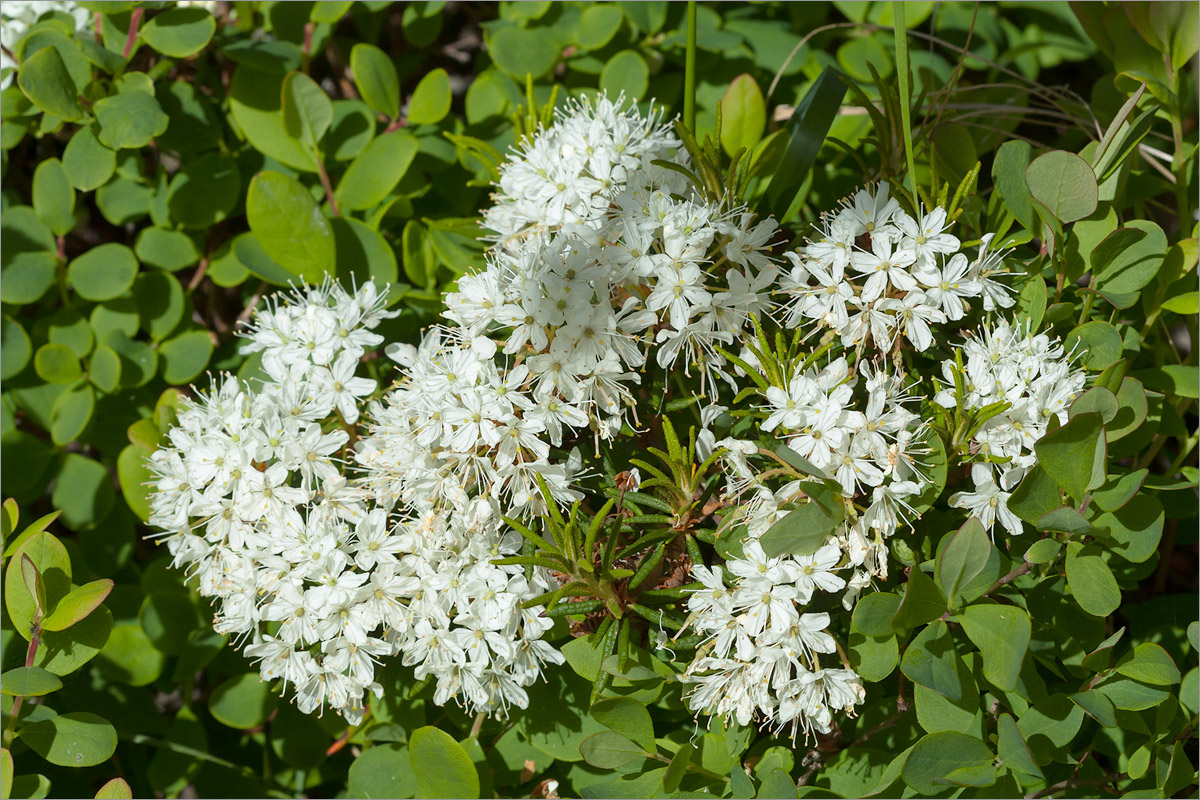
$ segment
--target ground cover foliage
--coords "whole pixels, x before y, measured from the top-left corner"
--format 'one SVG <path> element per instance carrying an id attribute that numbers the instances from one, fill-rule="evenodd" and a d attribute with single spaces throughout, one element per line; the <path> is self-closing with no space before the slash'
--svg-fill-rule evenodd
<path id="1" fill-rule="evenodd" d="M 2 352 L 3 796 L 541 797 L 1194 796 L 1197 760 L 1197 436 L 1196 3 L 822 3 L 696 4 L 674 3 L 4 3 L 3 16 Z M 659 109 L 674 147 L 640 167 L 667 196 L 758 215 L 713 214 L 743 249 L 690 255 L 735 295 L 734 262 L 753 280 L 774 264 L 771 315 L 740 318 L 736 343 L 664 361 L 661 338 L 635 388 L 641 420 L 612 418 L 598 457 L 591 432 L 553 445 L 565 465 L 572 444 L 592 463 L 577 505 L 549 471 L 491 524 L 517 538 L 497 572 L 551 578 L 530 594 L 553 652 L 506 715 L 463 710 L 437 675 L 417 677 L 407 655 L 380 659 L 365 707 L 307 714 L 241 650 L 245 631 L 217 632 L 203 576 L 177 568 L 152 527 L 151 454 L 163 448 L 209 372 L 280 383 L 276 368 L 235 334 L 275 292 L 303 282 L 390 286 L 366 349 L 417 343 L 451 301 L 453 326 L 511 340 L 471 314 L 471 293 L 495 263 L 496 239 L 528 231 L 520 207 L 490 213 L 511 149 L 576 101 L 604 94 Z M 696 598 L 739 586 L 730 569 L 756 560 L 826 575 L 796 608 L 827 616 L 820 663 L 851 688 L 829 713 L 782 711 L 785 694 L 742 714 L 689 692 L 716 672 L 697 666 L 713 646 Z M 826 367 L 840 354 L 869 382 L 871 364 L 904 373 L 922 492 L 895 526 L 869 523 L 864 478 L 838 474 L 788 402 L 792 372 Z M 823 263 L 817 250 L 842 202 L 862 189 L 898 220 L 943 208 L 955 244 L 923 256 L 924 231 L 913 228 L 910 250 L 940 269 L 929 279 L 855 228 L 851 295 L 881 303 L 856 334 L 811 299 Z M 1042 341 L 1039 367 L 1070 392 L 1008 452 L 990 452 L 1008 381 L 1039 377 L 1001 371 L 997 395 L 980 392 L 954 354 L 1004 320 Z M 719 441 L 755 440 L 777 504 L 739 519 Z M 386 354 L 349 364 L 380 401 L 400 376 Z M 645 296 L 661 335 L 691 319 L 689 303 Z M 876 535 L 859 563 L 839 560 L 858 519 Z M 341 397 L 342 378 L 325 412 L 354 439 L 353 398 Z M 714 363 L 747 390 L 699 388 Z M 890 450 L 870 469 L 903 480 Z M 780 228 L 756 243 L 749 231 L 773 216 Z M 389 349 L 411 374 L 417 357 Z"/>

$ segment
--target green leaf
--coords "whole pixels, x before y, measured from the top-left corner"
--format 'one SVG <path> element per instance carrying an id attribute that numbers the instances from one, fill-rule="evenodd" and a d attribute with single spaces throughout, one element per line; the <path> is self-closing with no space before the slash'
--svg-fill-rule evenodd
<path id="1" fill-rule="evenodd" d="M 731 157 L 744 147 L 749 152 L 762 137 L 766 124 L 766 107 L 762 92 L 754 78 L 748 74 L 741 74 L 730 83 L 721 101 L 722 123 L 720 139 L 725 152 Z"/>
<path id="2" fill-rule="evenodd" d="M 1142 486 L 1149 470 L 1141 469 L 1133 472 L 1115 475 L 1109 475 L 1105 483 L 1093 492 L 1092 497 L 1093 504 L 1102 511 L 1110 512 L 1119 510 L 1131 500 Z M 1099 526 L 1105 527 L 1106 523 Z"/>
<path id="3" fill-rule="evenodd" d="M 150 513 L 149 499 L 151 491 L 150 484 L 154 477 L 145 464 L 146 453 L 142 448 L 131 444 L 122 449 L 117 461 L 117 472 L 122 494 L 131 511 L 144 522 L 149 520 Z"/>
<path id="4" fill-rule="evenodd" d="M 97 655 L 107 642 L 112 626 L 112 615 L 108 608 L 102 605 L 84 620 L 63 631 L 43 631 L 43 646 L 39 648 L 35 660 L 35 664 L 57 675 L 64 676 L 77 670 Z"/>
<path id="5" fill-rule="evenodd" d="M 47 601 L 42 613 L 50 611 L 71 588 L 71 559 L 62 543 L 51 534 L 43 532 L 29 537 L 8 562 L 8 568 L 5 572 L 4 592 L 5 606 L 14 628 L 28 640 L 38 605 L 25 583 L 23 565 L 27 557 L 41 584 Z"/>
<path id="6" fill-rule="evenodd" d="M 136 240 L 134 251 L 137 257 L 143 264 L 170 272 L 174 272 L 195 264 L 201 257 L 197 244 L 187 233 L 152 226 L 141 229 Z"/>
<path id="7" fill-rule="evenodd" d="M 1059 429 L 1047 434 L 1034 445 L 1040 464 L 1055 483 L 1077 501 L 1081 502 L 1089 491 L 1102 485 L 1105 479 L 1106 444 L 1103 435 L 1103 425 L 1099 414 L 1086 413 L 1075 416 Z"/>
<path id="8" fill-rule="evenodd" d="M 306 189 L 298 182 L 277 172 L 263 171 L 251 180 L 246 203 L 247 218 L 252 231 L 265 252 L 282 267 L 310 283 L 320 283 L 326 274 L 336 275 L 334 239 L 330 223 Z"/>
<path id="9" fill-rule="evenodd" d="M 213 351 L 213 343 L 209 332 L 204 330 L 191 330 L 182 333 L 164 342 L 160 348 L 160 355 L 164 362 L 163 377 L 169 384 L 180 385 L 187 384 L 204 370 Z"/>
<path id="10" fill-rule="evenodd" d="M 409 753 L 413 768 L 417 775 L 418 797 L 425 798 L 479 798 L 479 779 L 472 760 L 463 747 L 448 734 L 433 726 L 425 726 L 414 731 L 409 738 Z M 437 769 L 430 769 L 425 765 L 437 765 Z"/>
<path id="11" fill-rule="evenodd" d="M 892 636 L 895 632 L 892 626 L 892 621 L 901 602 L 901 598 L 894 593 L 886 592 L 873 592 L 862 596 L 854 608 L 852 618 L 852 628 L 867 636 L 878 637 Z"/>
<path id="12" fill-rule="evenodd" d="M 543 31 L 510 26 L 495 31 L 487 40 L 488 53 L 498 67 L 523 86 L 527 74 L 536 80 L 549 72 L 557 62 L 561 52 L 560 47 L 553 37 L 545 35 Z"/>
<path id="13" fill-rule="evenodd" d="M 1104 694 L 1095 690 L 1089 690 L 1069 695 L 1070 700 L 1105 727 L 1117 727 L 1116 708 L 1110 699 Z"/>
<path id="14" fill-rule="evenodd" d="M 868 636 L 852 631 L 847 641 L 847 653 L 851 667 L 866 681 L 874 683 L 890 675 L 898 663 L 899 653 L 896 637 L 891 634 L 878 637 Z"/>
<path id="15" fill-rule="evenodd" d="M 1031 622 L 1028 612 L 1017 606 L 990 604 L 976 604 L 968 607 L 956 618 L 969 639 L 976 645 L 983 657 L 983 674 L 990 682 L 1003 691 L 1014 691 L 1031 637 Z"/>
<path id="16" fill-rule="evenodd" d="M 369 280 L 374 280 L 380 290 L 398 281 L 398 269 L 395 252 L 385 239 L 376 231 L 358 220 L 348 217 L 340 217 L 331 220 L 336 246 L 336 263 L 349 266 L 342 279 L 352 278 L 360 285 Z"/>
<path id="17" fill-rule="evenodd" d="M 187 301 L 181 283 L 172 275 L 161 272 L 143 272 L 135 281 L 133 288 L 133 296 L 138 311 L 140 327 L 154 340 L 161 340 L 175 330 L 183 318 Z"/>
<path id="18" fill-rule="evenodd" d="M 1096 282 L 1096 288 L 1107 295 L 1137 292 L 1151 282 L 1162 266 L 1166 258 L 1168 247 L 1166 235 L 1155 223 L 1144 220 L 1136 220 L 1113 232 L 1096 246 L 1090 257 L 1092 271 Z"/>
<path id="19" fill-rule="evenodd" d="M 942 549 L 935 562 L 934 581 L 953 607 L 957 590 L 983 571 L 989 559 L 992 546 L 987 535 L 978 519 L 972 517 L 958 530 L 948 536 L 948 542 Z"/>
<path id="20" fill-rule="evenodd" d="M 1055 150 L 1038 157 L 1031 162 L 1026 170 L 1026 181 L 1032 197 L 1063 225 L 1090 216 L 1098 206 L 1098 184 L 1091 166 L 1080 156 L 1061 150 Z"/>
<path id="21" fill-rule="evenodd" d="M 156 137 L 164 133 L 168 127 L 169 119 L 152 93 L 136 88 L 126 88 L 118 94 L 98 100 L 92 108 L 100 127 L 99 138 L 102 144 L 114 150 L 125 148 L 138 149 L 146 146 Z"/>
<path id="22" fill-rule="evenodd" d="M 417 792 L 417 777 L 406 745 L 390 743 L 375 745 L 364 750 L 349 766 L 347 796 L 367 798 L 400 798 L 415 797 Z"/>
<path id="23" fill-rule="evenodd" d="M 1099 547 L 1092 545 L 1084 546 L 1077 542 L 1069 542 L 1066 563 L 1066 575 L 1068 585 L 1076 601 L 1083 610 L 1095 616 L 1106 617 L 1119 607 L 1121 598 L 1120 590 L 1110 568 L 1102 557 Z"/>
<path id="24" fill-rule="evenodd" d="M 42 380 L 58 384 L 68 384 L 78 380 L 83 373 L 78 359 L 74 352 L 66 345 L 55 343 L 47 343 L 39 348 L 34 357 L 35 372 Z"/>
<path id="25" fill-rule="evenodd" d="M 609 97 L 614 99 L 622 95 L 628 100 L 640 100 L 646 93 L 649 84 L 650 70 L 643 57 L 634 50 L 622 50 L 611 57 L 605 64 L 600 74 L 599 86 Z"/>
<path id="26" fill-rule="evenodd" d="M 936 619 L 945 613 L 947 606 L 946 598 L 930 577 L 918 568 L 913 568 L 910 573 L 902 601 L 892 620 L 892 627 L 897 630 L 911 629 Z"/>
<path id="27" fill-rule="evenodd" d="M 992 174 L 995 190 L 1010 213 L 1027 231 L 1036 232 L 1039 228 L 1032 203 L 1032 196 L 1025 177 L 1032 155 L 1031 145 L 1024 141 L 1012 140 L 1004 143 L 997 150 L 993 161 Z"/>
<path id="28" fill-rule="evenodd" d="M 1060 507 L 1063 501 L 1059 489 L 1042 466 L 1037 465 L 1026 474 L 1009 499 L 1008 505 L 1010 510 L 1026 522 L 1036 525 L 1045 514 Z"/>
<path id="29" fill-rule="evenodd" d="M 44 47 L 25 59 L 18 72 L 17 82 L 23 92 L 38 109 L 68 122 L 79 121 L 85 114 L 79 100 L 76 86 L 58 50 L 53 47 Z"/>
<path id="30" fill-rule="evenodd" d="M 315 154 L 301 145 L 299 141 L 289 136 L 285 128 L 282 112 L 282 86 L 285 75 L 241 65 L 235 72 L 229 95 L 230 108 L 234 121 L 253 147 L 260 152 L 293 169 L 309 172 L 317 172 Z"/>
<path id="31" fill-rule="evenodd" d="M 88 767 L 102 763 L 110 758 L 115 751 L 117 743 L 116 729 L 106 720 L 91 712 L 70 712 L 27 725 L 17 733 L 28 746 L 52 764 L 67 767 Z"/>
<path id="32" fill-rule="evenodd" d="M 1183 315 L 1194 315 L 1200 313 L 1200 292 L 1187 292 L 1167 299 L 1160 305 L 1164 310 Z"/>
<path id="33" fill-rule="evenodd" d="M 1166 686 L 1178 684 L 1181 679 L 1181 674 L 1173 659 L 1160 645 L 1152 643 L 1141 643 L 1117 662 L 1115 669 L 1119 674 L 1151 685 Z"/>
<path id="34" fill-rule="evenodd" d="M 62 682 L 59 677 L 39 667 L 18 667 L 5 671 L 0 678 L 0 686 L 4 695 L 26 697 L 43 696 L 58 690 L 62 687 Z"/>
<path id="35" fill-rule="evenodd" d="M 465 111 L 468 124 L 474 125 L 489 119 L 510 114 L 522 101 L 522 96 L 516 85 L 505 73 L 494 67 L 489 67 L 475 76 L 467 91 L 465 99 Z M 585 18 L 592 8 L 584 12 Z M 618 24 L 620 16 L 618 11 Z"/>
<path id="36" fill-rule="evenodd" d="M 51 407 L 50 422 L 51 439 L 57 445 L 65 445 L 79 438 L 84 432 L 92 418 L 95 408 L 95 395 L 91 385 L 83 384 L 71 388 L 59 395 Z"/>
<path id="37" fill-rule="evenodd" d="M 54 283 L 58 261 L 52 252 L 25 252 L 17 254 L 6 262 L 0 282 L 0 299 L 5 303 L 20 305 L 32 303 L 40 299 Z"/>
<path id="38" fill-rule="evenodd" d="M 376 138 L 353 160 L 337 186 L 336 195 L 341 207 L 353 210 L 367 209 L 379 204 L 397 185 L 408 169 L 418 151 L 418 141 L 407 131 L 399 130 Z"/>
<path id="39" fill-rule="evenodd" d="M 251 274 L 271 284 L 278 286 L 287 286 L 296 280 L 297 276 L 285 269 L 270 257 L 263 248 L 257 237 L 253 233 L 247 232 L 236 237 L 233 241 L 233 250 L 236 258 Z"/>
<path id="40" fill-rule="evenodd" d="M 186 160 L 180 170 L 172 177 L 167 193 L 167 202 L 172 218 L 187 228 L 209 228 L 227 218 L 237 204 L 241 189 L 241 176 L 236 160 L 218 151 Z"/>
<path id="41" fill-rule="evenodd" d="M 426 227 L 416 220 L 409 220 L 405 225 L 402 234 L 403 267 L 407 278 L 416 286 L 433 286 L 436 282 L 437 259 Z"/>
<path id="42" fill-rule="evenodd" d="M 1122 349 L 1121 336 L 1113 326 L 1102 321 L 1092 321 L 1075 328 L 1065 336 L 1064 345 L 1068 351 L 1078 354 L 1084 366 L 1091 370 L 1100 370 L 1108 366 L 1120 358 Z"/>
<path id="43" fill-rule="evenodd" d="M 827 66 L 793 112 L 787 124 L 790 135 L 787 147 L 776 169 L 769 188 L 759 208 L 760 214 L 770 211 L 782 218 L 786 214 L 814 163 L 818 153 L 836 117 L 847 89 L 838 70 Z"/>
<path id="44" fill-rule="evenodd" d="M 121 295 L 131 287 L 138 271 L 138 262 L 133 252 L 125 244 L 107 243 L 92 248 L 73 260 L 67 269 L 67 278 L 73 289 L 83 298 L 98 302 L 112 299 Z"/>
<path id="45" fill-rule="evenodd" d="M 276 707 L 279 699 L 271 690 L 270 685 L 263 680 L 257 672 L 249 672 L 228 679 L 214 689 L 208 701 L 208 708 L 213 717 L 223 725 L 236 729 L 247 730 L 261 725 Z"/>
<path id="46" fill-rule="evenodd" d="M 123 779 L 118 777 L 110 779 L 98 790 L 95 796 L 96 800 L 132 800 L 133 796 L 131 786 Z"/>
<path id="47" fill-rule="evenodd" d="M 78 312 L 70 308 L 60 308 L 50 319 L 48 325 L 48 337 L 51 342 L 65 345 L 70 348 L 75 355 L 81 358 L 87 355 L 91 350 L 94 343 L 94 336 L 88 321 Z"/>
<path id="48" fill-rule="evenodd" d="M 1165 513 L 1161 502 L 1153 496 L 1140 493 L 1116 510 L 1102 514 L 1095 519 L 1096 528 L 1107 528 L 1110 537 L 1114 540 L 1113 551 L 1131 563 L 1143 563 L 1157 552 L 1164 526 Z"/>
<path id="49" fill-rule="evenodd" d="M 921 738 L 912 749 L 903 765 L 901 773 L 905 783 L 916 792 L 925 795 L 934 795 L 943 791 L 947 783 L 975 786 L 989 786 L 995 782 L 996 771 L 993 765 L 994 756 L 986 745 L 978 738 L 954 731 L 945 731 L 927 735 Z"/>
<path id="50" fill-rule="evenodd" d="M 179 59 L 186 58 L 201 51 L 210 41 L 216 29 L 216 21 L 206 9 L 198 7 L 175 7 L 154 16 L 140 30 L 141 37 L 148 45 L 163 55 Z"/>
<path id="51" fill-rule="evenodd" d="M 998 744 L 998 756 L 1004 766 L 1012 770 L 1038 778 L 1043 778 L 1043 772 L 1032 759 L 1027 745 L 1013 717 L 1007 713 L 1002 713 L 997 718 Z"/>
<path id="52" fill-rule="evenodd" d="M 167 656 L 153 646 L 140 626 L 136 622 L 119 624 L 112 629 L 111 635 L 104 646 L 97 663 L 99 673 L 110 680 L 133 686 L 145 686 L 155 681 L 163 672 Z M 75 628 L 89 624 L 91 617 Z"/>
<path id="53" fill-rule="evenodd" d="M 825 506 L 814 499 L 811 499 L 802 506 L 791 511 L 784 517 L 772 525 L 761 537 L 760 542 L 766 555 L 773 557 L 786 553 L 798 555 L 810 555 L 816 552 L 825 542 L 827 538 L 841 523 L 840 515 L 831 514 Z"/>
<path id="54" fill-rule="evenodd" d="M 150 642 L 157 649 L 169 655 L 179 655 L 187 645 L 189 635 L 197 626 L 198 622 L 195 610 L 191 600 L 187 595 L 173 589 L 153 591 L 145 596 L 139 610 L 138 621 Z"/>
<path id="55" fill-rule="evenodd" d="M 426 74 L 417 85 L 409 102 L 407 117 L 410 124 L 437 124 L 449 113 L 452 98 L 449 77 L 445 69 L 437 68 Z"/>
<path id="56" fill-rule="evenodd" d="M 594 767 L 605 769 L 616 769 L 636 759 L 642 759 L 646 757 L 644 749 L 624 736 L 611 731 L 601 731 L 586 738 L 580 745 L 580 752 L 585 762 Z"/>
<path id="57" fill-rule="evenodd" d="M 290 137 L 297 140 L 306 148 L 310 150 L 316 148 L 328 130 L 333 120 L 333 108 L 331 100 L 312 78 L 301 72 L 291 72 L 285 77 L 282 88 L 282 111 L 285 130 Z"/>
<path id="58" fill-rule="evenodd" d="M 945 622 L 937 620 L 920 631 L 907 647 L 900 661 L 901 672 L 911 680 L 956 701 L 962 699 L 964 690 L 959 668 L 960 660 L 957 654 L 952 637 Z"/>
<path id="59" fill-rule="evenodd" d="M 1053 538 L 1045 538 L 1036 542 L 1028 548 L 1024 555 L 1024 560 L 1034 564 L 1050 563 L 1056 558 L 1062 547 L 1062 543 Z"/>
<path id="60" fill-rule="evenodd" d="M 610 43 L 619 30 L 624 17 L 620 8 L 612 3 L 585 7 L 576 32 L 576 45 L 583 50 L 598 50 Z"/>
<path id="61" fill-rule="evenodd" d="M 656 749 L 652 720 L 644 705 L 628 697 L 615 697 L 598 702 L 591 707 L 591 715 L 605 726 L 642 746 L 647 752 L 654 753 Z"/>
<path id="62" fill-rule="evenodd" d="M 45 224 L 57 235 L 64 236 L 74 228 L 76 223 L 74 215 L 75 197 L 73 188 L 62 163 L 56 158 L 49 158 L 40 162 L 34 172 L 32 188 L 32 200 L 35 211 Z"/>
<path id="63" fill-rule="evenodd" d="M 363 42 L 354 45 L 351 51 L 350 62 L 355 84 L 363 100 L 374 110 L 391 119 L 397 118 L 399 114 L 400 100 L 399 79 L 394 65 L 389 56 L 377 47 Z"/>
<path id="64" fill-rule="evenodd" d="M 109 579 L 99 579 L 73 589 L 59 601 L 53 612 L 43 621 L 43 629 L 51 631 L 62 631 L 81 621 L 93 612 L 107 597 L 112 590 L 114 583 Z"/>
<path id="65" fill-rule="evenodd" d="M 1077 397 L 1070 405 L 1069 414 L 1072 418 L 1082 413 L 1096 413 L 1100 415 L 1102 422 L 1106 425 L 1115 418 L 1119 408 L 1119 402 L 1115 394 L 1107 388 L 1099 386 L 1094 386 Z"/>
<path id="66" fill-rule="evenodd" d="M 29 337 L 22 326 L 18 322 L 8 315 L 4 313 L 0 333 L 0 380 L 6 380 L 19 374 L 28 365 L 32 355 L 32 347 Z"/>

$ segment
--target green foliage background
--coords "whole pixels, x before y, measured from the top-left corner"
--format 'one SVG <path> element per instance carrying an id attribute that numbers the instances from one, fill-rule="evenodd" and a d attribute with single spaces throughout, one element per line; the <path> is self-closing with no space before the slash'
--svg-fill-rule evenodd
<path id="1" fill-rule="evenodd" d="M 531 712 L 480 722 L 432 704 L 429 690 L 396 663 L 384 670 L 385 695 L 361 727 L 297 713 L 209 625 L 211 611 L 148 539 L 144 459 L 171 424 L 182 386 L 218 370 L 253 377 L 257 361 L 239 356 L 234 332 L 263 294 L 299 279 L 390 282 L 400 316 L 381 331 L 391 340 L 410 340 L 437 316 L 442 291 L 483 259 L 476 221 L 500 157 L 551 103 L 603 90 L 684 112 L 685 3 L 241 2 L 182 8 L 164 2 L 93 2 L 95 32 L 48 13 L 15 48 L 18 77 L 1 95 L 2 478 L 5 568 L 3 796 L 289 796 L 846 796 L 1089 796 L 1099 789 L 1129 797 L 1195 796 L 1197 751 L 1196 261 L 1196 3 L 907 3 L 900 50 L 890 2 L 700 4 L 696 11 L 695 131 L 716 133 L 727 157 L 744 148 L 766 170 L 747 195 L 793 236 L 863 182 L 911 178 L 926 195 L 956 192 L 962 239 L 994 231 L 1029 267 L 1017 310 L 1034 324 L 1078 345 L 1097 386 L 1075 404 L 1070 422 L 1039 446 L 1043 467 L 1022 485 L 1013 507 L 1040 534 L 994 544 L 946 510 L 932 510 L 894 553 L 905 569 L 860 604 L 848 632 L 851 662 L 869 680 L 866 710 L 811 747 L 742 728 L 695 727 L 664 658 L 635 641 L 622 659 L 607 658 L 603 637 L 560 638 L 569 663 L 531 691 Z M 846 98 L 827 125 L 789 116 L 829 66 L 846 75 Z M 781 145 L 808 136 L 824 142 L 816 159 L 798 160 Z M 897 80 L 896 62 L 908 58 L 912 88 Z M 956 431 L 942 431 L 952 457 Z M 36 621 L 40 646 L 26 644 Z"/>

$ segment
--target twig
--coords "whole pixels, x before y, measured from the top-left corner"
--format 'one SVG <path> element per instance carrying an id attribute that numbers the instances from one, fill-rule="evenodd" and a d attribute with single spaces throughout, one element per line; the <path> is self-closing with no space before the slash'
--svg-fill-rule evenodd
<path id="1" fill-rule="evenodd" d="M 245 322 L 249 319 L 261 297 L 269 287 L 266 281 L 262 281 L 259 285 L 243 310 L 239 315 L 235 323 L 235 327 Z"/>
<path id="2" fill-rule="evenodd" d="M 986 591 L 980 596 L 986 596 L 1028 572 L 1033 565 L 1029 562 L 1023 562 L 1023 563 L 998 580 Z"/>
<path id="3" fill-rule="evenodd" d="M 132 51 L 137 38 L 141 19 L 144 14 L 144 8 L 138 7 L 133 10 L 130 20 L 128 32 L 122 55 L 123 59 L 128 60 Z"/>
<path id="4" fill-rule="evenodd" d="M 1073 778 L 1060 781 L 1036 792 L 1025 795 L 1025 800 L 1035 800 L 1039 798 L 1046 797 L 1064 789 L 1085 786 L 1092 786 L 1105 785 L 1113 782 L 1122 776 L 1118 773 L 1112 773 L 1102 778 L 1080 779 Z"/>

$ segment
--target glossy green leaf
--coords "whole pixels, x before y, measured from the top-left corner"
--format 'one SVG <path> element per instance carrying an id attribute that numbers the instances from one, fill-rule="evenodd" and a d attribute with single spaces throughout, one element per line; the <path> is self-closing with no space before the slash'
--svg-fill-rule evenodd
<path id="1" fill-rule="evenodd" d="M 87 767 L 102 763 L 110 758 L 115 751 L 117 743 L 117 733 L 111 723 L 95 714 L 88 712 L 70 712 L 28 725 L 19 731 L 20 739 L 33 750 L 52 764 L 67 767 Z"/>
<path id="2" fill-rule="evenodd" d="M 42 612 L 48 613 L 70 589 L 72 571 L 69 557 L 65 548 L 59 540 L 50 533 L 44 531 L 29 537 L 9 560 L 5 573 L 4 590 L 5 607 L 16 631 L 28 641 L 37 610 L 37 601 L 30 592 L 24 579 L 22 564 L 26 557 L 36 571 L 42 584 L 47 606 Z"/>
<path id="3" fill-rule="evenodd" d="M 952 700 L 960 700 L 963 696 L 964 688 L 959 667 L 960 660 L 955 648 L 953 639 L 945 622 L 936 620 L 921 630 L 909 643 L 900 661 L 901 672 L 911 680 L 937 692 Z"/>
<path id="4" fill-rule="evenodd" d="M 91 386 L 85 383 L 72 387 L 58 396 L 51 408 L 50 421 L 51 440 L 58 445 L 65 445 L 79 438 L 87 428 L 95 412 L 95 393 Z"/>
<path id="5" fill-rule="evenodd" d="M 592 706 L 590 712 L 593 717 L 610 729 L 622 735 L 641 746 L 648 752 L 656 752 L 652 720 L 644 705 L 630 698 L 624 697 L 617 697 L 600 701 Z"/>
<path id="6" fill-rule="evenodd" d="M 336 195 L 341 207 L 353 210 L 367 209 L 379 204 L 397 185 L 408 169 L 418 151 L 418 142 L 408 131 L 395 131 L 376 138 L 353 160 L 337 186 Z"/>
<path id="7" fill-rule="evenodd" d="M 330 223 L 305 188 L 295 180 L 273 171 L 266 171 L 256 175 L 250 184 L 245 206 L 250 227 L 265 252 L 283 268 L 312 283 L 320 283 L 326 274 L 336 274 L 334 239 Z"/>
<path id="8" fill-rule="evenodd" d="M 636 759 L 647 757 L 644 749 L 621 734 L 611 731 L 602 731 L 585 738 L 579 747 L 584 760 L 590 765 L 603 769 L 616 769 Z"/>
<path id="9" fill-rule="evenodd" d="M 360 42 L 353 46 L 350 56 L 350 64 L 356 86 L 363 100 L 375 111 L 391 119 L 398 117 L 400 106 L 399 78 L 394 65 L 389 56 L 373 45 Z"/>
<path id="10" fill-rule="evenodd" d="M 73 260 L 68 267 L 67 278 L 73 289 L 83 298 L 94 301 L 105 301 L 119 296 L 131 287 L 138 271 L 138 262 L 133 252 L 125 244 L 107 243 L 92 248 Z"/>
<path id="11" fill-rule="evenodd" d="M 241 188 L 241 177 L 237 162 L 223 153 L 209 153 L 194 159 L 189 159 L 171 179 L 167 195 L 167 202 L 172 218 L 187 228 L 208 228 L 226 219 L 237 205 Z"/>
<path id="12" fill-rule="evenodd" d="M 487 39 L 488 53 L 497 66 L 523 86 L 527 75 L 535 79 L 545 75 L 557 62 L 560 55 L 560 48 L 554 39 L 535 29 L 527 29 L 513 26 L 501 28 Z"/>
<path id="13" fill-rule="evenodd" d="M 279 699 L 267 682 L 263 681 L 257 672 L 249 672 L 230 678 L 219 685 L 214 689 L 208 701 L 208 710 L 216 720 L 226 726 L 237 729 L 246 730 L 260 725 L 278 705 Z"/>
<path id="14" fill-rule="evenodd" d="M 649 85 L 650 71 L 645 59 L 634 50 L 622 50 L 611 57 L 605 64 L 600 74 L 599 87 L 611 98 L 622 96 L 631 100 L 641 100 L 646 93 Z"/>
<path id="15" fill-rule="evenodd" d="M 44 696 L 60 689 L 63 684 L 59 677 L 39 667 L 18 667 L 5 671 L 0 677 L 0 690 L 5 695 L 24 697 Z"/>
<path id="16" fill-rule="evenodd" d="M 143 264 L 170 272 L 175 272 L 197 263 L 201 256 L 195 241 L 187 234 L 181 231 L 151 226 L 142 229 L 138 234 L 134 250 L 136 256 Z"/>
<path id="17" fill-rule="evenodd" d="M 407 117 L 410 124 L 437 124 L 449 113 L 452 97 L 449 77 L 445 69 L 437 68 L 427 73 L 418 84 L 409 102 Z"/>
<path id="18" fill-rule="evenodd" d="M 949 535 L 948 542 L 941 551 L 935 563 L 934 582 L 952 604 L 959 588 L 969 582 L 983 570 L 989 559 L 992 546 L 982 524 L 973 516 L 957 531 Z"/>
<path id="19" fill-rule="evenodd" d="M 287 75 L 282 85 L 282 111 L 285 130 L 290 137 L 297 140 L 307 149 L 313 149 L 317 147 L 332 123 L 333 117 L 333 109 L 331 100 L 312 78 L 301 72 L 292 72 Z"/>
<path id="20" fill-rule="evenodd" d="M 181 333 L 174 337 L 163 342 L 159 352 L 164 363 L 163 377 L 169 384 L 180 385 L 188 383 L 205 369 L 213 350 L 213 344 L 209 332 L 202 330 L 192 330 Z"/>
<path id="21" fill-rule="evenodd" d="M 480 793 L 479 778 L 470 757 L 460 744 L 443 731 L 430 725 L 414 730 L 409 739 L 409 753 L 413 768 L 417 775 L 418 797 L 425 798 L 457 797 L 462 798 L 478 798 Z M 437 764 L 439 769 L 427 769 L 424 765 Z"/>
<path id="22" fill-rule="evenodd" d="M 216 30 L 216 21 L 206 8 L 193 6 L 170 8 L 150 18 L 140 31 L 141 38 L 151 47 L 164 55 L 174 58 L 186 58 L 197 53 L 206 47 Z"/>
<path id="23" fill-rule="evenodd" d="M 1133 650 L 1117 662 L 1115 669 L 1119 674 L 1146 683 L 1158 686 L 1171 686 L 1179 683 L 1181 679 L 1180 671 L 1169 654 L 1158 644 L 1146 642 L 1138 645 Z"/>
<path id="24" fill-rule="evenodd" d="M 108 596 L 115 584 L 109 579 L 99 579 L 73 589 L 57 603 L 53 611 L 43 622 L 44 630 L 61 631 L 81 621 L 96 609 Z"/>

